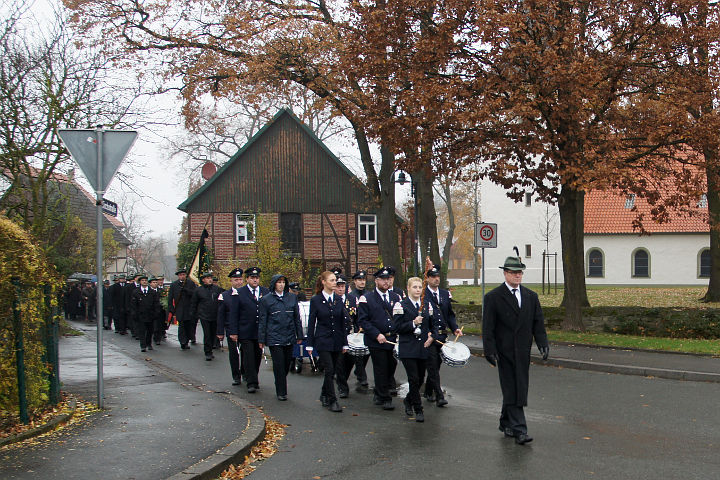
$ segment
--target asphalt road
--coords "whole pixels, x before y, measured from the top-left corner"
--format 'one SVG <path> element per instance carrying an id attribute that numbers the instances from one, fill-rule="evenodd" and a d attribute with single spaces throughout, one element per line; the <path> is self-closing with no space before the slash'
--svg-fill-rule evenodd
<path id="1" fill-rule="evenodd" d="M 289 401 L 280 403 L 275 396 L 271 365 L 262 364 L 259 393 L 248 394 L 244 386 L 232 388 L 226 354 L 218 354 L 215 361 L 205 362 L 201 344 L 181 352 L 171 331 L 169 343 L 141 356 L 207 385 L 206 390 L 235 390 L 248 400 L 263 407 L 264 412 L 289 426 L 279 452 L 259 466 L 250 478 L 310 479 L 314 478 L 351 479 L 469 478 L 553 480 L 587 478 L 642 479 L 716 479 L 720 470 L 720 384 L 677 381 L 537 366 L 531 366 L 529 405 L 526 412 L 530 434 L 536 441 L 520 447 L 497 431 L 501 397 L 496 371 L 481 358 L 474 358 L 463 368 L 442 367 L 441 376 L 450 404 L 445 408 L 426 405 L 423 425 L 405 417 L 400 396 L 395 401 L 396 409 L 388 413 L 371 404 L 371 396 L 351 392 L 350 398 L 341 401 L 343 413 L 333 413 L 321 407 L 318 398 L 323 377 L 307 372 L 289 375 Z M 138 345 L 127 337 L 108 335 L 109 341 L 141 359 Z M 397 381 L 406 381 L 402 365 L 398 366 Z"/>

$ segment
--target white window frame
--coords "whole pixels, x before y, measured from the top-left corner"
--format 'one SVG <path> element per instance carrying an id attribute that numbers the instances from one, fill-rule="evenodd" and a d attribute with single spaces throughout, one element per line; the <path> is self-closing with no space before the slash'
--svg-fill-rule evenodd
<path id="1" fill-rule="evenodd" d="M 251 244 L 255 243 L 255 234 L 256 230 L 255 219 L 255 215 L 251 214 L 237 213 L 235 216 L 235 244 Z M 245 228 L 246 233 L 241 239 L 241 228 Z M 249 230 L 247 226 L 252 226 Z M 250 235 L 246 234 L 250 230 Z"/>
<path id="2" fill-rule="evenodd" d="M 358 214 L 357 220 L 358 224 L 358 243 L 365 244 L 377 244 L 377 215 L 373 214 Z M 372 216 L 372 221 L 368 219 Z M 369 218 L 362 218 L 367 217 Z"/>

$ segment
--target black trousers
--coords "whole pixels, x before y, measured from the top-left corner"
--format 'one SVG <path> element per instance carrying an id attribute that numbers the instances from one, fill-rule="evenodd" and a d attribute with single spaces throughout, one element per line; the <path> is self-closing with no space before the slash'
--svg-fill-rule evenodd
<path id="1" fill-rule="evenodd" d="M 425 394 L 428 395 L 435 393 L 437 399 L 444 398 L 440 381 L 439 370 L 442 363 L 442 359 L 440 355 L 441 345 L 434 341 L 428 348 L 429 357 L 426 362 L 427 374 L 427 379 L 425 389 Z"/>
<path id="2" fill-rule="evenodd" d="M 413 406 L 415 413 L 423 411 L 421 398 L 420 395 L 420 389 L 421 379 L 424 377 L 426 368 L 426 359 L 408 358 L 402 358 L 401 360 L 406 371 L 409 386 L 409 390 L 406 398 L 406 402 Z"/>
<path id="3" fill-rule="evenodd" d="M 241 380 L 240 355 L 238 350 L 239 348 L 238 342 L 233 341 L 228 335 L 227 340 L 228 344 L 229 360 L 231 371 L 232 379 L 239 382 Z"/>
<path id="4" fill-rule="evenodd" d="M 503 404 L 502 407 L 500 421 L 500 427 L 503 429 L 508 428 L 512 429 L 515 435 L 522 433 L 527 435 L 527 427 L 524 412 L 524 408 L 521 406 Z"/>
<path id="5" fill-rule="evenodd" d="M 138 329 L 137 332 L 137 336 L 139 337 L 141 349 L 145 349 L 152 344 L 153 324 L 152 321 L 137 321 L 136 325 Z"/>
<path id="6" fill-rule="evenodd" d="M 189 339 L 194 342 L 196 342 L 196 332 L 198 323 L 198 319 L 196 318 L 192 320 L 191 321 L 192 325 L 190 326 Z"/>
<path id="7" fill-rule="evenodd" d="M 201 324 L 203 331 L 203 346 L 204 352 L 206 356 L 212 355 L 212 350 L 216 339 L 217 325 L 217 321 L 213 320 L 213 321 L 202 320 Z"/>
<path id="8" fill-rule="evenodd" d="M 339 357 L 335 376 L 339 392 L 343 392 L 348 393 L 349 391 L 348 380 L 351 374 L 354 363 L 354 357 L 347 352 L 345 353 L 341 353 Z"/>
<path id="9" fill-rule="evenodd" d="M 368 381 L 366 370 L 366 367 L 370 357 L 369 353 L 368 355 L 356 356 L 354 358 L 355 369 L 354 372 L 358 383 L 367 387 Z"/>
<path id="10" fill-rule="evenodd" d="M 287 395 L 287 376 L 290 370 L 290 367 L 293 360 L 292 353 L 293 349 L 293 345 L 280 345 L 278 346 L 269 346 L 271 356 L 273 363 L 273 370 L 275 382 L 276 395 Z"/>
<path id="11" fill-rule="evenodd" d="M 320 361 L 324 369 L 324 381 L 322 387 L 321 394 L 326 397 L 327 400 L 330 404 L 338 400 L 335 394 L 334 381 L 335 373 L 338 369 L 339 365 L 338 365 L 340 357 L 342 353 L 338 351 L 318 351 Z"/>
<path id="12" fill-rule="evenodd" d="M 188 345 L 189 341 L 195 338 L 195 329 L 197 325 L 197 320 L 194 321 L 190 320 L 183 321 L 178 321 L 178 340 L 181 345 Z"/>
<path id="13" fill-rule="evenodd" d="M 259 386 L 258 376 L 262 354 L 261 350 L 256 339 L 241 339 L 239 341 L 241 350 L 242 362 L 242 367 L 247 386 Z"/>
<path id="14" fill-rule="evenodd" d="M 113 311 L 113 320 L 115 327 L 115 332 L 123 332 L 127 331 L 126 316 L 125 312 L 119 312 Z"/>
<path id="15" fill-rule="evenodd" d="M 154 320 L 154 325 L 153 340 L 158 344 L 162 340 L 165 333 L 165 319 L 160 315 Z"/>
<path id="16" fill-rule="evenodd" d="M 370 348 L 370 354 L 373 364 L 373 370 L 375 386 L 374 387 L 374 392 L 377 398 L 384 402 L 391 401 L 390 389 L 393 388 L 392 383 L 397 363 L 393 356 L 393 350 L 389 349 L 374 348 Z"/>

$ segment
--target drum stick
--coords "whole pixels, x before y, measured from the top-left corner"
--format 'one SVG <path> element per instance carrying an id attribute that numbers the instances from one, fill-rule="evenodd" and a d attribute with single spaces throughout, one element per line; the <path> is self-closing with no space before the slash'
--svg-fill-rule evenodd
<path id="1" fill-rule="evenodd" d="M 440 341 L 436 339 L 434 341 L 442 345 L 445 345 L 445 342 Z"/>
<path id="2" fill-rule="evenodd" d="M 386 340 L 385 344 L 386 343 L 388 343 L 393 345 L 397 345 L 397 343 L 395 342 L 391 342 L 393 341 Z"/>
<path id="3" fill-rule="evenodd" d="M 454 342 L 457 342 L 458 338 L 461 335 L 459 334 L 457 334 L 455 338 Z M 462 331 L 464 327 L 463 325 L 460 329 L 460 333 L 462 333 Z"/>

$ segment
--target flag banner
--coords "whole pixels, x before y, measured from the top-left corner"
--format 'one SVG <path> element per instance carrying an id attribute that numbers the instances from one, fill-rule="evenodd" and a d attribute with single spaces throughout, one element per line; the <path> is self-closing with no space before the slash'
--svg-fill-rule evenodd
<path id="1" fill-rule="evenodd" d="M 200 282 L 199 278 L 202 273 L 203 266 L 205 254 L 205 240 L 209 235 L 208 231 L 204 228 L 198 244 L 198 246 L 188 273 L 189 278 L 199 286 Z"/>

